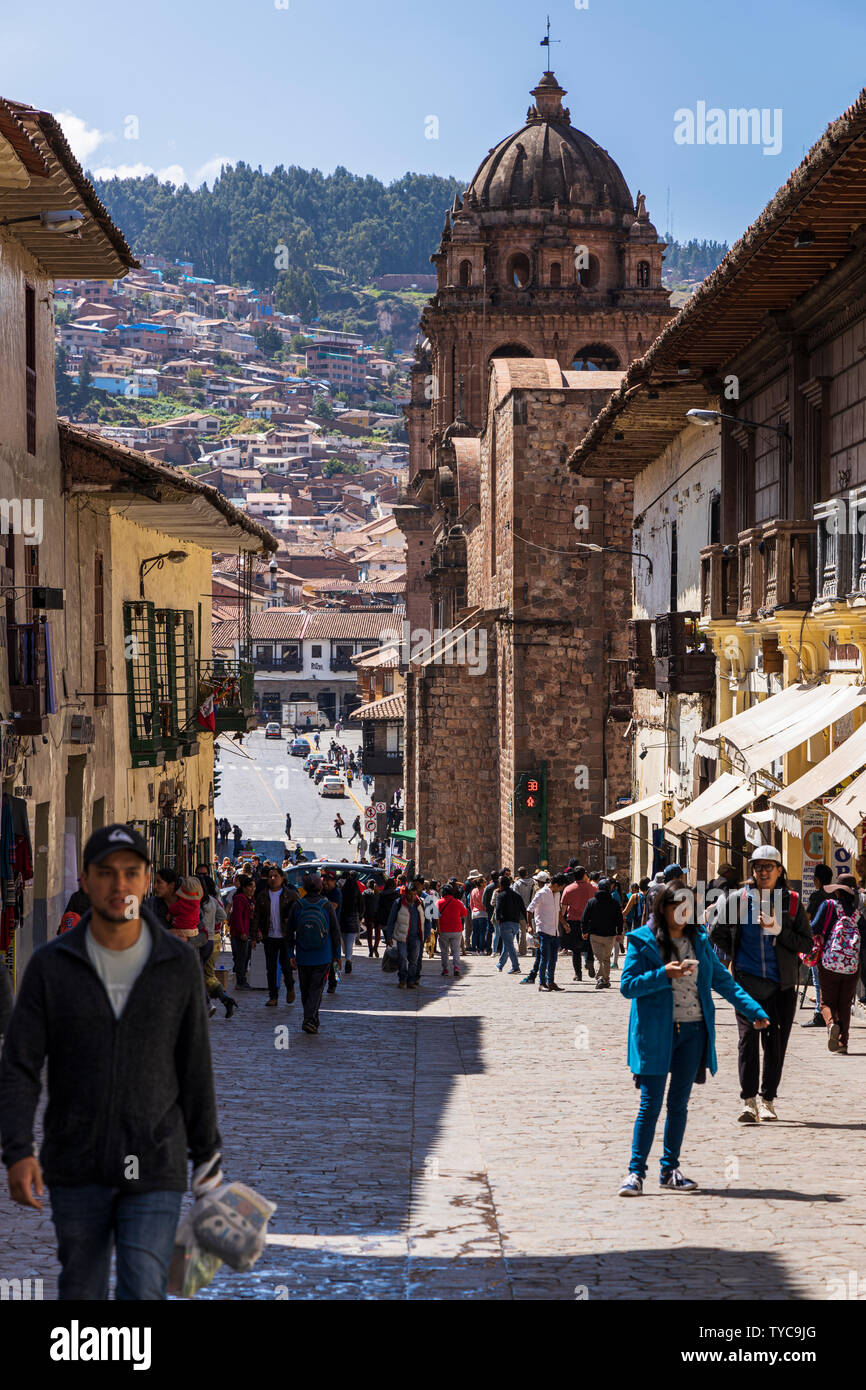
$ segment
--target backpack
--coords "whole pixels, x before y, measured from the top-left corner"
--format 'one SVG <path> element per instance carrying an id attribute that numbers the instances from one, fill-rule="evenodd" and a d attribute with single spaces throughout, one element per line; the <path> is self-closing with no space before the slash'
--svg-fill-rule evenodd
<path id="1" fill-rule="evenodd" d="M 323 899 L 313 902 L 306 896 L 296 904 L 294 920 L 296 948 L 304 952 L 317 952 L 326 944 L 330 934 L 330 916 L 328 900 Z"/>
<path id="2" fill-rule="evenodd" d="M 858 971 L 860 947 L 860 933 L 857 925 L 851 917 L 839 911 L 829 932 L 821 955 L 820 962 L 826 970 L 844 975 L 853 975 Z"/>

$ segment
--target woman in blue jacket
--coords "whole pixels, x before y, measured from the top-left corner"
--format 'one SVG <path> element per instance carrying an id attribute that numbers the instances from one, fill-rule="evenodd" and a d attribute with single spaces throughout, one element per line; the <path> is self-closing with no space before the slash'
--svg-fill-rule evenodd
<path id="1" fill-rule="evenodd" d="M 657 896 L 649 925 L 629 932 L 627 957 L 621 978 L 621 993 L 632 1001 L 628 1037 L 628 1061 L 641 1095 L 628 1174 L 618 1191 L 620 1196 L 641 1196 L 649 1155 L 664 1098 L 665 1084 L 670 1074 L 659 1186 L 674 1191 L 695 1191 L 698 1184 L 683 1176 L 679 1168 L 680 1151 L 686 1127 L 689 1094 L 700 1073 L 716 1073 L 713 990 L 733 1004 L 737 1012 L 759 1029 L 768 1026 L 768 1015 L 735 981 L 716 956 L 702 928 L 686 920 L 690 915 L 688 890 L 668 888 Z"/>

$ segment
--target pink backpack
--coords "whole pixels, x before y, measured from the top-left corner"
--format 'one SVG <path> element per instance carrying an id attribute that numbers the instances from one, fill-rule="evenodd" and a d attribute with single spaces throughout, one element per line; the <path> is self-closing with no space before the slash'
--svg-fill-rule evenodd
<path id="1" fill-rule="evenodd" d="M 860 943 L 860 932 L 855 922 L 850 916 L 838 911 L 833 925 L 830 927 L 822 953 L 820 962 L 826 970 L 844 975 L 856 974 L 859 965 Z"/>

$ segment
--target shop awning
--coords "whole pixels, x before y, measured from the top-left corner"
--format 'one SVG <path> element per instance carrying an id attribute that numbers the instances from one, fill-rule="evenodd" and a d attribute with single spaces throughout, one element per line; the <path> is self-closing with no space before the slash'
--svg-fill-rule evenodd
<path id="1" fill-rule="evenodd" d="M 827 828 L 831 839 L 854 854 L 858 853 L 857 829 L 866 815 L 866 772 L 864 772 L 827 805 Z"/>
<path id="2" fill-rule="evenodd" d="M 773 811 L 768 809 L 744 815 L 744 831 L 747 842 L 756 846 L 765 843 L 763 832 L 764 828 L 769 828 L 773 821 Z"/>
<path id="3" fill-rule="evenodd" d="M 756 793 L 745 779 L 731 773 L 722 773 L 710 787 L 696 798 L 664 827 L 666 839 L 677 839 L 688 831 L 711 832 L 740 812 L 754 800 Z"/>
<path id="4" fill-rule="evenodd" d="M 602 823 L 602 833 L 607 838 L 613 838 L 615 825 L 638 815 L 647 813 L 661 807 L 664 798 L 662 794 L 658 794 L 622 808 L 605 816 Z M 656 823 L 660 823 L 661 817 L 658 815 L 652 818 Z"/>
<path id="5" fill-rule="evenodd" d="M 395 830 L 389 833 L 392 838 L 408 841 L 416 841 L 416 830 L 412 829 L 410 830 Z"/>
<path id="6" fill-rule="evenodd" d="M 822 798 L 847 778 L 859 773 L 866 764 L 866 723 L 812 769 L 769 800 L 775 824 L 792 835 L 799 837 L 801 833 L 801 813 L 807 805 Z"/>
<path id="7" fill-rule="evenodd" d="M 739 762 L 749 774 L 768 769 L 773 762 L 866 702 L 866 686 L 830 685 L 822 683 L 801 683 L 766 700 L 732 719 L 703 732 L 697 740 L 696 750 L 700 755 L 717 758 L 721 738 L 734 762 Z"/>

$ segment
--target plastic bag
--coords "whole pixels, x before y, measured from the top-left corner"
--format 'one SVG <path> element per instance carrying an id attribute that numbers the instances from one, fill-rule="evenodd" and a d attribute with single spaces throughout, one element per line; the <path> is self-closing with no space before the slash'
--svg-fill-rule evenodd
<path id="1" fill-rule="evenodd" d="M 196 1243 L 206 1252 L 238 1271 L 249 1271 L 259 1258 L 265 1246 L 267 1225 L 277 1206 L 241 1182 L 224 1185 L 204 1195 L 195 1203 L 190 1215 L 192 1230 Z"/>
<path id="2" fill-rule="evenodd" d="M 182 1298 L 193 1299 L 200 1289 L 207 1286 L 214 1278 L 222 1263 L 221 1258 L 198 1245 L 192 1226 L 191 1211 L 183 1217 L 178 1227 L 168 1279 L 168 1293 Z"/>

